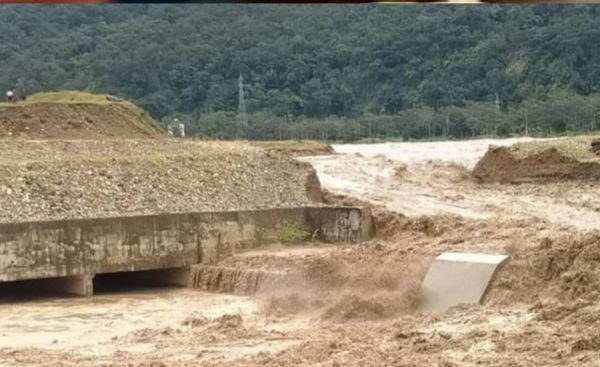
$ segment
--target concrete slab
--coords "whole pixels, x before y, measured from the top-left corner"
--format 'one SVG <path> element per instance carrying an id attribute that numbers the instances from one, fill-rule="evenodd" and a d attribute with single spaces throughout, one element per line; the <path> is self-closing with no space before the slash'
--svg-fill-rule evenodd
<path id="1" fill-rule="evenodd" d="M 452 306 L 463 303 L 480 303 L 483 299 L 494 276 L 499 266 L 507 260 L 508 256 L 502 255 L 475 253 L 443 253 L 434 260 L 421 286 L 422 304 L 422 309 L 426 311 L 443 311 Z"/>

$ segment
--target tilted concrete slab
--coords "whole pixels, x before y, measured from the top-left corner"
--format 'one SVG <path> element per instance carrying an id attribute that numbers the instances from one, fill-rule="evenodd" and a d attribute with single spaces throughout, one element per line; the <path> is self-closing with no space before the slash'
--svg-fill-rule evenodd
<path id="1" fill-rule="evenodd" d="M 434 260 L 421 286 L 422 304 L 422 309 L 426 311 L 443 311 L 452 306 L 463 303 L 480 303 L 483 299 L 494 276 L 499 266 L 507 260 L 509 256 L 475 253 L 443 253 Z"/>

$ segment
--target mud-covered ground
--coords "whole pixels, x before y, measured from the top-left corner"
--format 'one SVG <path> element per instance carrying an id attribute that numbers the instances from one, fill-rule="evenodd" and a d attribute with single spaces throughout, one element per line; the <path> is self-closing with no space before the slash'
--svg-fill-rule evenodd
<path id="1" fill-rule="evenodd" d="M 288 281 L 265 287 L 250 296 L 216 295 L 189 289 L 102 295 L 87 299 L 76 298 L 0 304 L 0 365 L 145 366 L 557 366 L 600 366 L 600 235 L 597 231 L 600 201 L 595 182 L 586 180 L 514 185 L 480 184 L 470 178 L 469 171 L 489 145 L 507 142 L 473 141 L 453 143 L 417 143 L 333 147 L 344 154 L 306 159 L 314 164 L 324 187 L 334 194 L 327 196 L 330 201 L 350 202 L 360 200 L 375 203 L 377 237 L 364 243 L 349 245 L 306 244 L 301 247 L 285 245 L 236 255 L 220 264 L 228 267 L 286 273 Z M 509 254 L 512 258 L 500 271 L 482 305 L 460 305 L 437 315 L 418 312 L 418 286 L 433 258 L 443 251 L 472 251 Z"/>

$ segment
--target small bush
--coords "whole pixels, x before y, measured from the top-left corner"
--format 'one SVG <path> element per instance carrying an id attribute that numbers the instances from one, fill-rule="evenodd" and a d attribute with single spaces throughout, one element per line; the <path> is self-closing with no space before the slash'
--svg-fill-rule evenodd
<path id="1" fill-rule="evenodd" d="M 297 242 L 306 240 L 310 238 L 310 233 L 308 229 L 303 225 L 299 223 L 280 223 L 273 229 L 267 231 L 264 237 L 270 240 L 285 243 Z"/>

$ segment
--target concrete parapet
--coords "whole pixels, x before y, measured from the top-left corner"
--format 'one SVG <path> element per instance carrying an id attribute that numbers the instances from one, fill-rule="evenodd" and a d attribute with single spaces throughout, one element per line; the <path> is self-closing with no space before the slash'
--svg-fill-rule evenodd
<path id="1" fill-rule="evenodd" d="M 295 223 L 303 227 L 319 240 L 334 242 L 357 242 L 372 237 L 371 214 L 369 208 L 351 207 L 298 207 L 240 211 L 182 213 L 106 218 L 96 218 L 14 223 L 0 223 L 0 282 L 30 279 L 63 278 L 56 284 L 66 292 L 86 295 L 91 294 L 91 280 L 94 274 L 140 271 L 163 269 L 177 269 L 163 273 L 164 280 L 177 284 L 183 284 L 187 276 L 184 270 L 195 264 L 214 264 L 221 258 L 238 250 L 258 246 L 277 239 L 264 237 L 264 233 L 283 224 Z"/>

